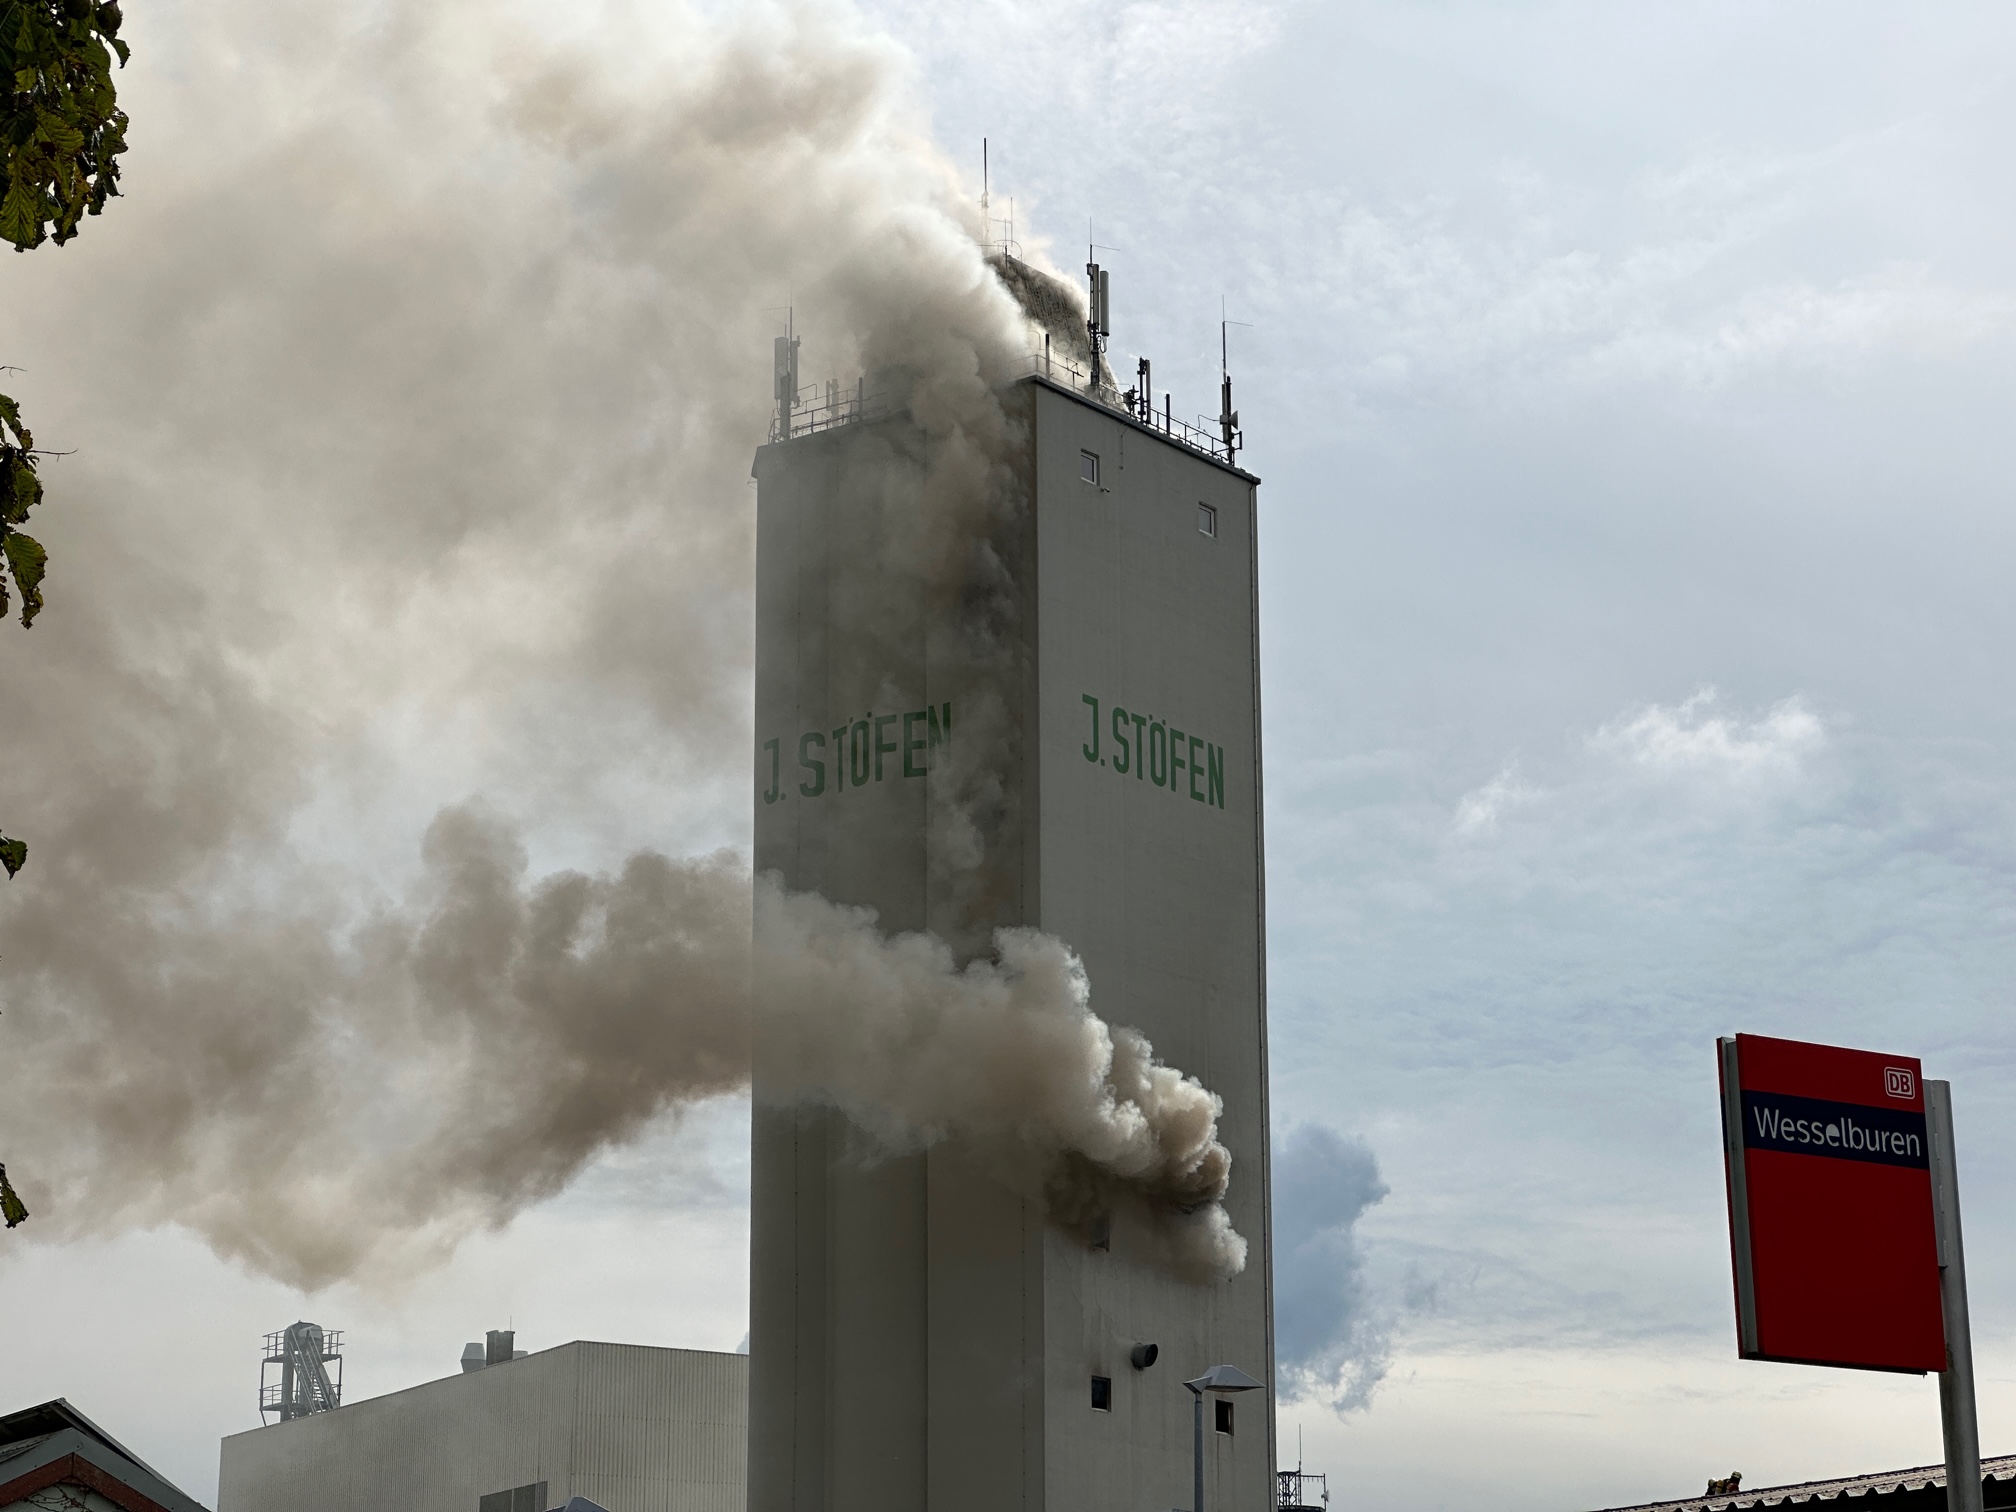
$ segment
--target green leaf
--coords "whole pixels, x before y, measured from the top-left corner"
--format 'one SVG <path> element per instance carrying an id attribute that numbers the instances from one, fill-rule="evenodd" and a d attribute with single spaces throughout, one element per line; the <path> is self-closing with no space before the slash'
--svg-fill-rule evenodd
<path id="1" fill-rule="evenodd" d="M 38 125 L 38 138 L 56 149 L 60 153 L 73 156 L 81 151 L 85 144 L 85 136 L 83 132 L 60 117 L 52 113 L 44 116 Z"/>
<path id="2" fill-rule="evenodd" d="M 10 878 L 17 874 L 26 861 L 28 850 L 25 842 L 9 839 L 0 834 L 0 867 L 4 867 Z"/>
<path id="3" fill-rule="evenodd" d="M 123 68 L 131 52 L 116 36 L 123 20 L 117 5 L 93 0 L 0 0 L 0 78 L 13 77 L 13 91 L 0 90 L 0 167 L 4 167 L 4 196 L 0 196 L 0 237 L 24 251 L 52 238 L 60 245 L 75 235 L 81 215 L 100 213 L 107 199 L 117 195 L 118 157 L 125 151 L 126 116 L 118 110 L 113 59 Z"/>
<path id="4" fill-rule="evenodd" d="M 46 568 L 47 552 L 37 541 L 17 531 L 12 531 L 0 540 L 0 553 L 4 555 L 22 599 L 21 621 L 23 628 L 28 628 L 43 606 L 40 584 Z"/>
<path id="5" fill-rule="evenodd" d="M 0 1164 L 0 1218 L 4 1218 L 6 1228 L 13 1229 L 30 1216 L 28 1210 L 15 1191 L 7 1177 L 4 1164 Z"/>
<path id="6" fill-rule="evenodd" d="M 17 183 L 0 202 L 0 238 L 12 243 L 19 249 L 25 250 L 37 244 L 41 238 L 41 225 L 47 218 L 38 196 Z"/>
<path id="7" fill-rule="evenodd" d="M 0 447 L 0 538 L 4 538 L 7 527 L 18 525 L 26 519 L 28 513 L 41 499 L 43 491 L 39 478 L 35 475 L 33 455 L 12 447 Z"/>

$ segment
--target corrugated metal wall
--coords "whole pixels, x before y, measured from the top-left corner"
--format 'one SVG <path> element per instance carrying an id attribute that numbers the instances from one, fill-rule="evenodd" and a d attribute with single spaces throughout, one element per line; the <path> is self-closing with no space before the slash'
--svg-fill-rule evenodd
<path id="1" fill-rule="evenodd" d="M 747 1357 L 622 1345 L 590 1343 L 573 1346 L 583 1352 L 576 1397 L 571 1494 L 584 1495 L 615 1512 L 742 1512 L 746 1502 L 747 1408 Z"/>

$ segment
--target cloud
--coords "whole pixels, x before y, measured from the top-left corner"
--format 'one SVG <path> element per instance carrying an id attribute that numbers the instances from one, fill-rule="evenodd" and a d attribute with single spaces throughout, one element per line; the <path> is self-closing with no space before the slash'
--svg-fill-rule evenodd
<path id="1" fill-rule="evenodd" d="M 1545 795 L 1541 790 L 1522 781 L 1517 774 L 1516 763 L 1509 763 L 1484 786 L 1467 794 L 1458 802 L 1452 825 L 1459 836 L 1486 833 L 1496 829 L 1501 818 L 1511 810 L 1537 802 Z"/>
<path id="2" fill-rule="evenodd" d="M 1387 1327 L 1373 1306 L 1355 1225 L 1366 1210 L 1388 1196 L 1370 1147 L 1316 1123 L 1293 1128 L 1277 1143 L 1273 1165 L 1276 1343 L 1280 1389 L 1284 1398 L 1323 1401 L 1340 1413 L 1365 1407 L 1391 1361 Z"/>
<path id="3" fill-rule="evenodd" d="M 1693 774 L 1739 782 L 1798 775 L 1808 757 L 1827 742 L 1822 721 L 1796 696 L 1782 701 L 1752 721 L 1711 712 L 1718 701 L 1717 691 L 1706 687 L 1673 707 L 1649 704 L 1604 724 L 1590 739 L 1591 748 L 1639 769 L 1658 774 Z"/>
<path id="4" fill-rule="evenodd" d="M 1816 33 L 1797 17 L 1729 6 L 1673 27 L 1574 3 L 1549 7 L 1294 6 L 1267 56 L 1237 60 L 1191 132 L 1121 137 L 1111 153 L 1077 150 L 1104 102 L 1049 117 L 1020 79 L 933 81 L 942 115 L 1024 164 L 1045 157 L 1048 202 L 1096 210 L 1130 290 L 1159 250 L 1154 305 L 1125 323 L 1178 391 L 1216 374 L 1218 296 L 1258 328 L 1232 343 L 1265 517 L 1271 1007 L 1275 1107 L 1284 1127 L 1309 1118 L 1384 1129 L 1375 1276 L 1409 1255 L 1449 1280 L 1435 1321 L 1410 1328 L 1374 1418 L 1331 1433 L 1327 1455 L 1395 1508 L 1453 1502 L 1483 1486 L 1521 1507 L 1562 1500 L 1546 1466 L 1575 1465 L 1594 1507 L 1700 1488 L 1688 1456 L 1726 1474 L 1723 1443 L 1781 1418 L 1791 1374 L 1733 1361 L 1710 1045 L 1731 1028 L 1924 1050 L 1978 1088 L 1970 1180 L 1986 1223 L 2011 1204 L 2009 982 L 2016 977 L 2016 794 L 2009 777 L 2012 535 L 2003 436 L 2013 362 L 2008 200 L 1990 144 L 2010 135 L 2009 13 L 1976 6 L 1906 31 L 1845 11 L 1810 70 Z M 1840 1422 L 1814 1417 L 1757 1452 L 1781 1479 L 1920 1454 L 1902 1428 L 1867 1449 L 1871 1383 L 1839 1382 Z M 1619 1386 L 1688 1354 L 1715 1361 L 1714 1408 L 1672 1426 L 1663 1467 L 1632 1451 Z M 1519 1410 L 1540 1355 L 1565 1386 L 1544 1408 L 1588 1413 L 1584 1434 Z M 1412 1374 L 1444 1351 L 1466 1359 L 1464 1383 Z M 963 46 L 981 53 L 994 26 L 983 10 Z M 1507 1454 L 1534 1474 L 1489 1476 Z M 1546 801 L 1508 806 L 1515 782 Z M 1722 697 L 1686 708 L 1702 681 Z"/>

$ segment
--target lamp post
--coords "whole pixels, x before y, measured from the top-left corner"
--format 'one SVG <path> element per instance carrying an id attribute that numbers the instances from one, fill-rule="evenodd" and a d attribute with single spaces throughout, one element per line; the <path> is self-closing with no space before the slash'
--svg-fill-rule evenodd
<path id="1" fill-rule="evenodd" d="M 1203 1397 L 1208 1392 L 1226 1394 L 1258 1389 L 1263 1384 L 1233 1366 L 1221 1364 L 1211 1367 L 1200 1377 L 1182 1383 L 1193 1393 L 1194 1421 L 1193 1450 L 1193 1512 L 1204 1512 L 1204 1426 Z"/>

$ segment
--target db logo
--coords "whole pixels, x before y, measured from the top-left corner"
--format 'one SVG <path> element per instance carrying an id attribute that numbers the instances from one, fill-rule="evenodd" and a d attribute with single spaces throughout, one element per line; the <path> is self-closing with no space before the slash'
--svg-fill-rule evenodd
<path id="1" fill-rule="evenodd" d="M 1907 1100 L 1912 1099 L 1915 1095 L 1915 1078 L 1911 1069 L 1899 1067 L 1885 1067 L 1884 1072 L 1886 1094 L 1890 1097 Z"/>

